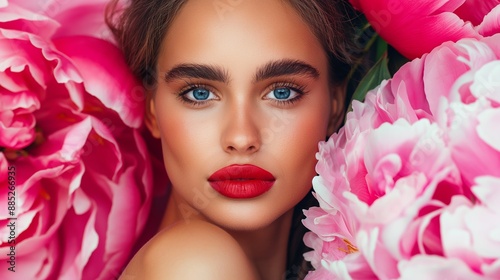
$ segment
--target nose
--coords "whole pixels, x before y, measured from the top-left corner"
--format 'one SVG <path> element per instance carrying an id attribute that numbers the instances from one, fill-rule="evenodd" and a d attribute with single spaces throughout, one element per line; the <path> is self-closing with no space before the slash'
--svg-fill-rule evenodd
<path id="1" fill-rule="evenodd" d="M 262 145 L 260 131 L 257 119 L 258 115 L 255 110 L 247 106 L 238 106 L 228 110 L 230 112 L 224 116 L 224 126 L 221 138 L 221 144 L 225 152 L 235 154 L 252 154 L 258 151 Z"/>

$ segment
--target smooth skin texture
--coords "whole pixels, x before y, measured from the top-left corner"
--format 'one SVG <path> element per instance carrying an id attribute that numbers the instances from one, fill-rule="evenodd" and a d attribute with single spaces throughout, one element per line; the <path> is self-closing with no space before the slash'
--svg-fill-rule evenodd
<path id="1" fill-rule="evenodd" d="M 184 279 L 188 280 L 209 279 L 232 280 L 236 279 L 247 280 L 255 280 L 259 278 L 255 269 L 239 245 L 230 235 L 220 228 L 209 223 L 201 221 L 192 221 L 188 223 L 179 224 L 170 229 L 161 231 L 141 249 L 120 277 L 121 280 L 127 280 L 146 279 L 150 280 L 171 279 Z"/>
<path id="2" fill-rule="evenodd" d="M 337 94 L 329 82 L 326 55 L 321 45 L 305 22 L 286 2 L 278 0 L 263 0 L 241 1 L 233 9 L 222 13 L 214 7 L 213 1 L 189 0 L 182 8 L 163 40 L 158 63 L 158 85 L 150 105 L 152 117 L 149 126 L 154 135 L 161 138 L 166 170 L 173 186 L 162 227 L 163 229 L 141 253 L 135 256 L 129 267 L 147 267 L 149 279 L 222 279 L 216 268 L 220 260 L 211 254 L 216 251 L 223 252 L 228 259 L 227 267 L 246 267 L 247 261 L 262 279 L 280 279 L 285 271 L 287 245 L 294 206 L 310 191 L 315 166 L 318 143 L 335 130 L 342 113 L 343 94 Z M 221 195 L 211 188 L 207 180 L 215 171 L 232 164 L 253 164 L 271 172 L 276 179 L 272 189 L 258 197 L 250 199 L 231 199 Z M 182 258 L 176 266 L 193 268 L 189 273 L 179 278 L 172 262 L 181 253 Z M 200 225 L 193 233 L 185 221 L 206 221 Z M 208 245 L 191 257 L 196 241 Z M 207 261 L 196 278 L 197 260 Z M 239 245 L 244 257 L 234 248 L 235 243 Z M 151 273 L 159 272 L 163 278 L 154 278 Z M 206 271 L 208 267 L 214 267 L 213 275 Z M 223 231 L 214 231 L 211 225 L 215 225 Z M 212 243 L 214 239 L 228 241 Z"/>

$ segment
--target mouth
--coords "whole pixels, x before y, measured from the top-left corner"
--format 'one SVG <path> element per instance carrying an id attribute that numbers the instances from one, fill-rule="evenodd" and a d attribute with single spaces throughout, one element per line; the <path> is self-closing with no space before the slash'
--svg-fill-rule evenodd
<path id="1" fill-rule="evenodd" d="M 229 198 L 242 199 L 258 197 L 271 189 L 276 179 L 274 177 L 271 173 L 259 167 L 252 165 L 230 165 L 219 170 L 212 174 L 208 179 L 209 185 L 222 195 Z"/>

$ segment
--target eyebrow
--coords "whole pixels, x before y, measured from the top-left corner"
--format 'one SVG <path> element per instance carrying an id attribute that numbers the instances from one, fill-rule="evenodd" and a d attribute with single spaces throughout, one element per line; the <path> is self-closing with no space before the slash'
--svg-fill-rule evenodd
<path id="1" fill-rule="evenodd" d="M 319 78 L 319 71 L 312 66 L 306 63 L 299 60 L 283 59 L 281 60 L 273 61 L 268 63 L 262 67 L 258 69 L 254 78 L 255 82 L 271 78 L 280 76 L 293 75 L 299 75 L 308 76 L 314 78 Z"/>
<path id="2" fill-rule="evenodd" d="M 308 76 L 314 78 L 319 78 L 319 71 L 312 66 L 299 60 L 283 59 L 282 60 L 272 61 L 259 68 L 256 73 L 254 78 L 254 82 L 257 82 L 275 77 L 291 75 L 299 75 Z M 223 68 L 211 65 L 199 64 L 180 64 L 175 66 L 165 74 L 164 78 L 167 83 L 175 79 L 188 78 L 196 78 L 217 81 L 225 83 L 228 83 L 229 79 L 229 75 Z"/>
<path id="3" fill-rule="evenodd" d="M 229 82 L 229 78 L 227 72 L 222 68 L 216 66 L 200 64 L 179 64 L 174 67 L 169 71 L 165 74 L 164 78 L 167 83 L 175 79 L 186 78 L 197 78 L 218 81 L 225 83 Z"/>

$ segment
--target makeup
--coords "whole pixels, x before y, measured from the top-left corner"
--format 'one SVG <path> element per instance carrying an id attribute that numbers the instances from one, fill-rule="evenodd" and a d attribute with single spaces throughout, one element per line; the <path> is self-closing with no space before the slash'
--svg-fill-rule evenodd
<path id="1" fill-rule="evenodd" d="M 261 168 L 254 165 L 244 164 L 246 165 L 232 165 L 222 168 L 211 175 L 208 179 L 209 183 L 212 187 L 214 189 L 222 195 L 230 198 L 241 199 L 253 198 L 261 195 L 268 191 L 273 186 L 275 179 L 271 173 Z"/>

